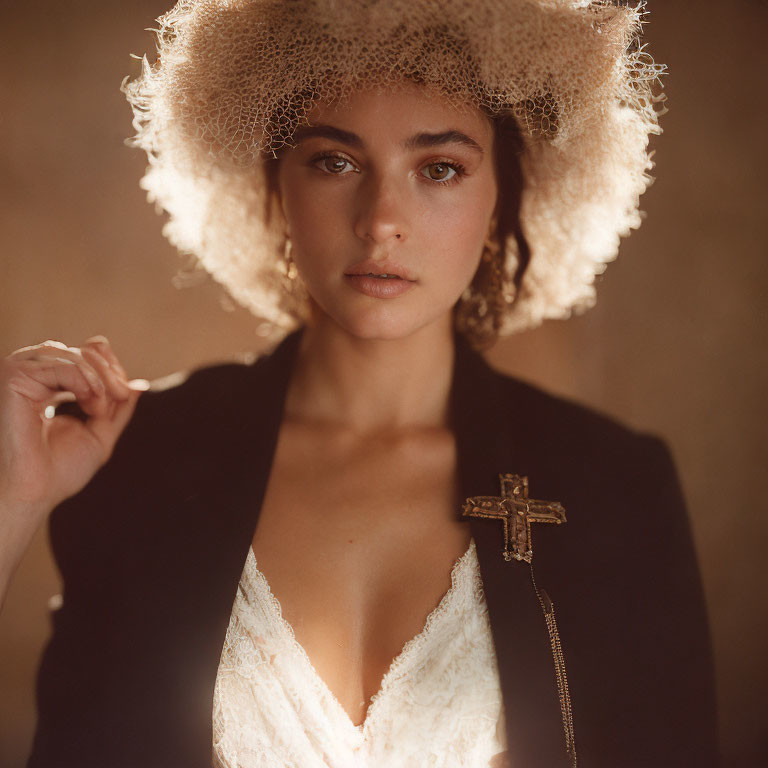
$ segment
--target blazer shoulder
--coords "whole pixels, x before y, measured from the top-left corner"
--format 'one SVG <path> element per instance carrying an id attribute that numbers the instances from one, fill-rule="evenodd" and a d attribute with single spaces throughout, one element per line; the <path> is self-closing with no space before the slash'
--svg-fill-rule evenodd
<path id="1" fill-rule="evenodd" d="M 140 397 L 135 414 L 138 418 L 153 422 L 157 419 L 168 418 L 172 419 L 189 415 L 190 410 L 213 409 L 231 404 L 233 397 L 241 397 L 247 393 L 249 383 L 255 378 L 251 375 L 255 369 L 255 364 L 234 361 L 204 365 L 179 371 L 154 379 L 150 383 L 150 389 Z"/>
<path id="2" fill-rule="evenodd" d="M 574 397 L 557 394 L 545 388 L 491 367 L 505 405 L 504 410 L 511 420 L 513 429 L 517 426 L 522 430 L 535 432 L 543 436 L 549 436 L 549 441 L 568 445 L 572 443 L 587 445 L 597 441 L 604 449 L 612 443 L 621 444 L 633 443 L 658 446 L 664 443 L 664 439 L 654 432 L 633 426 L 601 409 L 578 400 Z"/>
<path id="3" fill-rule="evenodd" d="M 146 448 L 146 440 L 168 437 L 178 444 L 180 436 L 188 440 L 196 435 L 200 438 L 207 437 L 211 431 L 230 428 L 232 424 L 242 420 L 242 414 L 247 410 L 251 418 L 259 412 L 258 402 L 270 389 L 270 377 L 268 367 L 269 355 L 263 355 L 253 360 L 231 361 L 209 364 L 178 371 L 151 381 L 149 390 L 141 395 L 132 418 L 120 440 L 128 446 L 138 438 Z"/>
<path id="4" fill-rule="evenodd" d="M 116 540 L 120 538 L 119 527 L 141 515 L 148 515 L 164 503 L 175 504 L 216 473 L 221 472 L 245 450 L 250 442 L 259 440 L 260 428 L 267 418 L 269 409 L 254 404 L 267 388 L 269 376 L 262 359 L 252 362 L 229 362 L 213 364 L 178 372 L 152 381 L 150 390 L 141 394 L 132 417 L 117 441 L 110 457 L 78 493 L 64 500 L 53 510 L 49 522 L 51 539 L 59 565 L 76 558 L 87 560 L 95 551 L 93 544 L 99 538 Z"/>

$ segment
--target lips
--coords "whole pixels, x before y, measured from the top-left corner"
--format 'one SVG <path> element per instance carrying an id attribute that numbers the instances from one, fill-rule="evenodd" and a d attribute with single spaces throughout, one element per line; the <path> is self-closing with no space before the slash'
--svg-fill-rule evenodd
<path id="1" fill-rule="evenodd" d="M 349 286 L 367 296 L 379 299 L 392 299 L 402 295 L 409 290 L 415 290 L 416 282 L 398 277 L 383 277 L 353 274 L 346 274 L 345 280 Z"/>
<path id="2" fill-rule="evenodd" d="M 354 265 L 345 271 L 345 275 L 350 276 L 362 276 L 387 280 L 399 279 L 411 282 L 415 282 L 415 277 L 403 266 L 387 259 L 380 261 L 376 261 L 369 258 Z"/>
<path id="3" fill-rule="evenodd" d="M 369 273 L 364 276 L 383 279 L 404 279 L 396 275 L 386 274 L 377 274 Z"/>

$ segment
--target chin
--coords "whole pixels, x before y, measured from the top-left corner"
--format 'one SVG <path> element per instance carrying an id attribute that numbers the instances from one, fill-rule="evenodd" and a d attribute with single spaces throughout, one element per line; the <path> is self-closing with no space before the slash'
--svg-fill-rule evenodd
<path id="1" fill-rule="evenodd" d="M 321 312 L 348 333 L 356 338 L 372 340 L 394 340 L 406 338 L 438 318 L 436 317 L 426 317 L 412 305 L 400 303 L 395 299 L 391 300 L 374 299 L 370 303 L 353 302 L 349 305 L 342 307 L 337 303 L 328 309 L 320 308 Z"/>
<path id="2" fill-rule="evenodd" d="M 343 318 L 334 318 L 348 333 L 360 339 L 379 340 L 394 340 L 406 338 L 424 326 L 424 322 L 413 316 L 409 317 L 408 313 L 375 311 L 364 313 L 355 313 Z"/>

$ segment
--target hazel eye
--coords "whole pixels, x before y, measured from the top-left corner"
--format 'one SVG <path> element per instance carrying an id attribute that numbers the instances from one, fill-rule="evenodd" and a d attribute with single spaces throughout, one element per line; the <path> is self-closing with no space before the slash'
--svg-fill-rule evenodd
<path id="1" fill-rule="evenodd" d="M 428 164 L 424 170 L 435 169 L 436 173 L 432 173 L 426 177 L 430 179 L 430 180 L 438 182 L 448 182 L 453 181 L 460 171 L 451 164 L 442 162 Z"/>
<path id="2" fill-rule="evenodd" d="M 323 170 L 328 173 L 336 175 L 341 175 L 346 165 L 350 165 L 350 161 L 338 155 L 325 155 L 313 160 L 314 164 L 318 165 Z"/>

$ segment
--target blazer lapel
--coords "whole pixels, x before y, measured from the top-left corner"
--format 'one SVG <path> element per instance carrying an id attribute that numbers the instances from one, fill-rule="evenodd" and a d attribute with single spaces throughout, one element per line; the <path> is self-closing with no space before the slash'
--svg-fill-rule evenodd
<path id="1" fill-rule="evenodd" d="M 501 521 L 471 517 L 469 523 L 476 543 L 481 575 L 497 657 L 505 708 L 508 746 L 516 764 L 530 768 L 545 768 L 568 765 L 552 652 L 544 615 L 532 583 L 530 567 L 525 562 L 504 560 L 502 553 L 504 542 Z M 513 381 L 496 372 L 457 334 L 452 399 L 453 426 L 457 441 L 460 496 L 457 500 L 457 515 L 467 497 L 481 495 L 499 496 L 499 474 L 510 473 L 530 476 L 534 494 L 546 494 L 545 480 L 516 434 L 513 421 L 515 406 L 509 387 L 501 387 L 502 383 Z"/>
<path id="2" fill-rule="evenodd" d="M 256 360 L 246 378 L 246 390 L 243 394 L 244 407 L 240 404 L 241 417 L 236 421 L 234 416 L 229 422 L 238 426 L 228 434 L 227 443 L 221 448 L 226 451 L 227 491 L 225 517 L 219 525 L 218 539 L 226 545 L 216 549 L 217 565 L 209 570 L 218 574 L 218 587 L 227 591 L 229 601 L 221 600 L 222 612 L 219 618 L 219 631 L 223 642 L 238 584 L 256 528 L 273 462 L 282 419 L 286 392 L 303 331 L 303 327 L 287 335 L 270 354 Z"/>

